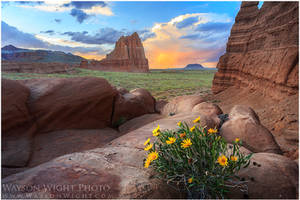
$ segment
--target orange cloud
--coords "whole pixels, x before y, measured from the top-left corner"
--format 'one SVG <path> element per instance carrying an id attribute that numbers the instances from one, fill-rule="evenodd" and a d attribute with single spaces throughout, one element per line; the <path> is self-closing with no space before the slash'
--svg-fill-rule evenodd
<path id="1" fill-rule="evenodd" d="M 104 58 L 105 58 L 106 55 L 99 55 L 98 52 L 91 52 L 83 53 L 79 52 L 75 52 L 72 54 L 80 56 L 86 59 L 91 59 L 100 60 Z"/>
<path id="2" fill-rule="evenodd" d="M 226 44 L 224 40 L 224 34 L 220 31 L 217 33 L 202 33 L 196 30 L 196 29 L 199 24 L 203 24 L 211 22 L 227 22 L 231 20 L 223 16 L 219 16 L 215 14 L 203 13 L 198 13 L 194 14 L 181 15 L 172 19 L 166 23 L 160 23 L 156 24 L 152 27 L 151 32 L 155 33 L 155 37 L 149 38 L 145 41 L 143 43 L 147 57 L 149 61 L 149 68 L 177 68 L 184 67 L 188 64 L 195 63 L 199 63 L 206 67 L 216 67 L 218 57 L 224 48 Z M 190 17 L 197 18 L 198 16 L 198 21 L 178 29 L 177 24 Z M 200 37 L 191 39 L 182 37 L 191 34 L 199 35 Z"/>

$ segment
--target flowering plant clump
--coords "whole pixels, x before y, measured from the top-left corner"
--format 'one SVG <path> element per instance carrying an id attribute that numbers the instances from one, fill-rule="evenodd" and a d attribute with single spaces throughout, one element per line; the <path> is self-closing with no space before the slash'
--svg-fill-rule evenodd
<path id="1" fill-rule="evenodd" d="M 145 143 L 145 149 L 148 154 L 144 162 L 144 167 L 153 166 L 159 177 L 166 181 L 167 183 L 175 186 L 182 191 L 186 191 L 190 198 L 224 198 L 231 187 L 237 187 L 242 189 L 244 182 L 240 181 L 237 173 L 241 167 L 248 167 L 252 154 L 248 155 L 242 154 L 239 149 L 242 142 L 238 137 L 233 144 L 232 149 L 228 148 L 226 141 L 218 135 L 218 129 L 209 129 L 199 126 L 200 117 L 192 121 L 196 124 L 190 128 L 186 123 L 178 122 L 178 129 L 174 131 L 169 130 L 161 131 L 159 126 L 153 130 L 153 135 L 157 138 L 152 144 L 149 138 Z"/>

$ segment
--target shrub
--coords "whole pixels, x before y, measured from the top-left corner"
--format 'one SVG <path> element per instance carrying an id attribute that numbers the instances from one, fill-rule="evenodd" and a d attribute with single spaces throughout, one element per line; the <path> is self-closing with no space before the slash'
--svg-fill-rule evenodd
<path id="1" fill-rule="evenodd" d="M 152 165 L 158 176 L 169 184 L 187 193 L 189 198 L 225 198 L 227 193 L 231 187 L 239 187 L 242 191 L 246 181 L 240 181 L 236 174 L 241 168 L 249 166 L 251 154 L 246 156 L 240 152 L 239 148 L 242 142 L 237 138 L 233 145 L 232 149 L 228 148 L 226 141 L 218 135 L 217 129 L 208 129 L 203 127 L 197 126 L 200 119 L 200 117 L 194 120 L 195 126 L 190 128 L 186 123 L 178 123 L 178 129 L 174 131 L 171 130 L 161 131 L 159 126 L 153 130 L 153 135 L 158 139 L 153 143 L 150 142 L 150 138 L 144 143 L 145 147 L 145 151 L 148 151 L 148 155 L 144 162 L 145 169 Z"/>

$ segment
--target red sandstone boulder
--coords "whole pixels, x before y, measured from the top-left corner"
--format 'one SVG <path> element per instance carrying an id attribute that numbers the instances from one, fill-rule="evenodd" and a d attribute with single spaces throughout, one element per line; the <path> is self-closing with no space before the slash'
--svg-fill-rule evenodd
<path id="1" fill-rule="evenodd" d="M 235 189 L 230 192 L 229 198 L 235 198 L 240 199 L 244 198 L 255 199 L 296 199 L 298 191 L 298 167 L 297 163 L 290 159 L 286 157 L 279 155 L 271 153 L 255 153 L 251 158 L 251 162 L 248 168 L 242 168 L 238 174 L 242 180 L 247 181 L 248 194 L 244 194 L 236 189 Z"/>
<path id="2" fill-rule="evenodd" d="M 162 113 L 162 111 L 164 107 L 164 106 L 168 104 L 168 102 L 164 100 L 157 100 L 156 103 L 155 108 L 158 113 Z"/>
<path id="3" fill-rule="evenodd" d="M 2 79 L 2 166 L 9 167 L 24 167 L 27 163 L 30 158 L 31 152 L 32 136 L 35 132 L 36 128 L 26 104 L 28 100 L 30 93 L 29 89 L 16 81 L 4 79 Z"/>
<path id="4" fill-rule="evenodd" d="M 31 119 L 26 103 L 28 99 L 30 94 L 30 90 L 25 86 L 21 84 L 14 80 L 2 79 L 2 112 L 1 110 L 2 116 L 2 134 L 6 132 L 8 130 L 17 126 L 19 126 L 31 120 Z"/>
<path id="5" fill-rule="evenodd" d="M 117 92 L 105 79 L 88 77 L 73 78 L 63 79 L 59 78 L 45 79 L 37 79 L 22 81 L 30 88 L 31 92 L 30 101 L 28 102 L 30 111 L 35 118 L 40 132 L 68 129 L 97 129 L 106 127 L 111 125 L 111 118 L 114 101 L 114 98 Z"/>
<path id="6" fill-rule="evenodd" d="M 229 114 L 229 118 L 231 119 L 238 118 L 249 118 L 254 120 L 254 122 L 259 124 L 260 122 L 258 115 L 255 112 L 252 108 L 245 105 L 236 105 L 230 110 Z"/>
<path id="7" fill-rule="evenodd" d="M 201 102 L 203 103 L 197 104 L 197 105 L 193 107 L 192 112 L 197 112 L 208 115 L 218 115 L 223 114 L 223 112 L 218 105 L 211 103 L 205 102 Z"/>
<path id="8" fill-rule="evenodd" d="M 220 131 L 221 136 L 228 142 L 234 142 L 235 138 L 239 138 L 242 142 L 243 146 L 253 152 L 263 152 L 278 153 L 282 153 L 278 145 L 270 131 L 261 124 L 258 120 L 257 116 L 252 109 L 245 106 L 236 106 L 232 108 L 229 114 L 229 120 L 224 123 L 221 128 Z"/>
<path id="9" fill-rule="evenodd" d="M 123 95 L 119 94 L 116 98 L 114 106 L 114 111 L 112 120 L 113 126 L 118 126 L 127 121 L 131 119 L 145 114 L 154 113 L 155 111 L 155 100 L 153 97 L 147 90 L 143 89 L 137 89 L 130 91 L 131 92 Z"/>
<path id="10" fill-rule="evenodd" d="M 234 147 L 233 149 L 233 144 L 228 143 L 227 146 L 228 151 L 227 152 L 225 155 L 226 155 L 226 157 L 230 158 L 230 157 L 233 153 Z M 242 154 L 246 156 L 247 155 L 251 154 L 252 152 L 244 147 L 243 146 L 239 146 L 239 152 Z"/>
<path id="11" fill-rule="evenodd" d="M 121 87 L 118 87 L 116 88 L 119 93 L 123 95 L 127 93 L 128 93 L 130 92 L 126 89 Z"/>
<path id="12" fill-rule="evenodd" d="M 201 96 L 195 95 L 189 95 L 185 96 L 182 96 L 176 97 L 169 102 L 169 103 L 164 106 L 161 112 L 161 114 L 167 116 L 171 116 L 179 113 L 190 112 L 191 112 L 195 105 L 196 105 L 205 101 L 203 99 Z"/>
<path id="13" fill-rule="evenodd" d="M 28 167 L 33 167 L 51 160 L 57 157 L 68 154 L 76 152 L 80 152 L 92 149 L 101 147 L 108 143 L 114 139 L 122 135 L 122 134 L 113 129 L 109 128 L 105 128 L 103 129 L 82 129 L 62 130 L 39 134 L 34 137 L 34 141 L 33 154 L 31 159 L 29 163 L 28 162 Z"/>
<path id="14" fill-rule="evenodd" d="M 118 127 L 119 130 L 122 134 L 130 132 L 135 130 L 146 125 L 147 124 L 153 122 L 162 118 L 163 118 L 163 116 L 159 114 L 146 114 L 139 117 L 136 117 L 130 120 Z"/>

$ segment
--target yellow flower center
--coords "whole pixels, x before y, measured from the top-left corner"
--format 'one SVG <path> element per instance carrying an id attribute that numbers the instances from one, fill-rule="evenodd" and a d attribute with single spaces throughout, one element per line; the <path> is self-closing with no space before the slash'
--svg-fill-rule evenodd
<path id="1" fill-rule="evenodd" d="M 176 138 L 172 137 L 168 137 L 169 140 L 166 141 L 167 144 L 173 144 L 176 140 Z"/>
<path id="2" fill-rule="evenodd" d="M 183 140 L 183 142 L 181 144 L 182 149 L 183 148 L 187 148 L 191 146 L 192 144 L 191 140 L 190 139 L 187 139 Z"/>
<path id="3" fill-rule="evenodd" d="M 227 160 L 226 156 L 222 155 L 223 156 L 219 156 L 218 161 L 218 163 L 222 166 L 227 166 L 228 163 Z"/>
<path id="4" fill-rule="evenodd" d="M 152 161 L 157 159 L 158 158 L 158 154 L 155 150 L 154 152 L 152 152 L 148 154 L 148 158 L 146 158 Z"/>

